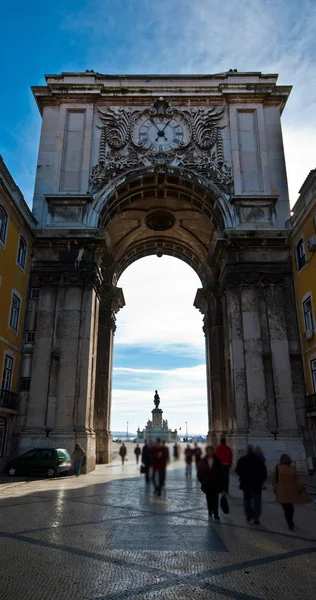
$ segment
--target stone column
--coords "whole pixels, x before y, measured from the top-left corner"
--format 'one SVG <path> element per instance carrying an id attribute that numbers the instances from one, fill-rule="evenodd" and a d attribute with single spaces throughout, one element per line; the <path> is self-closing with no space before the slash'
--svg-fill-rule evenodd
<path id="1" fill-rule="evenodd" d="M 224 335 L 222 311 L 220 298 L 216 297 L 210 290 L 198 289 L 194 303 L 194 306 L 200 310 L 204 316 L 204 324 L 203 328 L 205 336 L 206 348 L 207 383 L 208 397 L 209 431 L 208 437 L 213 444 L 217 444 L 222 433 L 226 430 L 227 424 L 227 409 L 226 386 L 224 351 Z"/>
<path id="2" fill-rule="evenodd" d="M 232 382 L 232 388 L 234 400 L 235 416 L 235 420 L 234 433 L 237 438 L 240 438 L 240 448 L 244 449 L 249 428 L 248 411 L 248 396 L 246 370 L 244 348 L 242 315 L 241 306 L 241 294 L 240 287 L 229 286 L 226 290 L 226 313 L 228 336 L 228 350 L 231 370 L 230 375 Z"/>
<path id="3" fill-rule="evenodd" d="M 55 316 L 57 287 L 52 284 L 50 285 L 43 281 L 43 285 L 41 285 L 37 317 L 37 323 L 32 365 L 32 373 L 29 397 L 27 408 L 26 423 L 22 430 L 19 451 L 22 452 L 37 445 L 47 443 L 48 428 L 47 421 L 47 411 L 49 388 L 50 369 L 52 357 L 53 345 L 53 336 Z"/>
<path id="4" fill-rule="evenodd" d="M 248 402 L 249 426 L 249 436 L 257 439 L 268 434 L 268 421 L 265 379 L 262 349 L 262 341 L 260 319 L 258 297 L 258 289 L 256 285 L 244 286 L 241 289 L 241 300 L 245 363 L 246 371 Z"/>
<path id="5" fill-rule="evenodd" d="M 265 289 L 265 294 L 267 306 L 271 353 L 272 359 L 274 385 L 278 426 L 278 432 L 291 435 L 297 432 L 297 423 L 293 393 L 290 359 L 285 317 L 283 291 L 282 287 L 271 285 Z"/>
<path id="6" fill-rule="evenodd" d="M 112 457 L 110 425 L 111 411 L 112 382 L 113 352 L 114 335 L 116 327 L 115 323 L 116 319 L 115 315 L 125 304 L 123 293 L 121 289 L 110 285 L 104 285 L 102 292 L 100 306 L 96 374 L 96 384 L 94 418 L 94 427 L 96 435 L 96 459 L 97 463 L 107 463 L 111 461 Z"/>
<path id="7" fill-rule="evenodd" d="M 26 419 L 26 427 L 21 431 L 20 450 L 36 446 L 66 447 L 71 453 L 76 442 L 81 443 L 87 454 L 86 471 L 93 470 L 95 463 L 95 435 L 93 427 L 95 371 L 96 367 L 96 350 L 98 327 L 99 292 L 101 285 L 102 275 L 98 266 L 98 244 L 93 240 L 87 240 L 81 248 L 76 240 L 72 245 L 69 240 L 58 239 L 48 244 L 44 243 L 34 248 L 35 257 L 33 277 L 40 284 L 40 294 L 31 379 L 31 387 Z"/>

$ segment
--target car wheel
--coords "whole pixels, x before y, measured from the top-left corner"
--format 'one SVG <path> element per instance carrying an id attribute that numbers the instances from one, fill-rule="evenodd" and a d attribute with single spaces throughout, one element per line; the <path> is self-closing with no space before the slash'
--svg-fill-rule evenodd
<path id="1" fill-rule="evenodd" d="M 54 477 L 56 473 L 54 468 L 49 468 L 47 472 L 48 477 L 50 478 Z"/>
<path id="2" fill-rule="evenodd" d="M 8 472 L 9 476 L 15 476 L 16 474 L 16 469 L 14 467 L 10 467 L 12 468 L 9 468 Z"/>

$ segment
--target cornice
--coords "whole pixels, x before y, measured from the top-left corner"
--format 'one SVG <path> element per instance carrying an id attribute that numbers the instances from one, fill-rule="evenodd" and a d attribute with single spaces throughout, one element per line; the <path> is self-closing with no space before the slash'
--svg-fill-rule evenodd
<path id="1" fill-rule="evenodd" d="M 224 73 L 216 75 L 103 75 L 92 72 L 86 73 L 64 73 L 57 75 L 46 75 L 47 86 L 34 86 L 32 90 L 41 114 L 45 106 L 64 102 L 93 103 L 117 99 L 121 105 L 135 103 L 142 104 L 152 97 L 163 95 L 169 97 L 180 99 L 184 105 L 191 100 L 198 103 L 202 100 L 212 102 L 256 102 L 272 103 L 280 106 L 282 112 L 291 90 L 291 86 L 276 86 L 277 74 L 267 75 L 259 73 Z"/>

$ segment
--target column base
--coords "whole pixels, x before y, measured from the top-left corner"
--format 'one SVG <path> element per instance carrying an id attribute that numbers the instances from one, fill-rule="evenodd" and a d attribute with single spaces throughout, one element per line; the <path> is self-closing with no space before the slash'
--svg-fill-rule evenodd
<path id="1" fill-rule="evenodd" d="M 100 430 L 96 430 L 96 464 L 107 464 L 112 462 L 112 434 L 108 431 Z"/>
<path id="2" fill-rule="evenodd" d="M 249 444 L 260 447 L 266 459 L 266 465 L 269 472 L 273 471 L 279 462 L 281 454 L 286 453 L 290 455 L 298 471 L 303 472 L 307 472 L 307 465 L 306 454 L 303 441 L 303 436 L 297 431 L 272 433 L 268 430 L 260 431 L 253 430 L 248 432 L 233 433 L 226 436 L 227 444 L 231 446 L 234 457 L 234 465 L 240 457 L 244 455 Z"/>
<path id="3" fill-rule="evenodd" d="M 95 469 L 96 460 L 95 459 L 96 448 L 94 431 L 89 431 L 84 429 L 61 428 L 51 430 L 37 427 L 25 427 L 21 433 L 19 443 L 19 454 L 23 453 L 34 448 L 66 448 L 72 457 L 76 443 L 80 443 L 86 452 L 86 463 L 82 469 L 82 473 L 87 473 Z"/>
<path id="4" fill-rule="evenodd" d="M 25 426 L 21 431 L 19 436 L 19 440 L 17 445 L 18 449 L 18 455 L 26 452 L 32 449 L 37 448 L 46 448 L 50 446 L 49 431 L 43 427 L 35 426 Z"/>

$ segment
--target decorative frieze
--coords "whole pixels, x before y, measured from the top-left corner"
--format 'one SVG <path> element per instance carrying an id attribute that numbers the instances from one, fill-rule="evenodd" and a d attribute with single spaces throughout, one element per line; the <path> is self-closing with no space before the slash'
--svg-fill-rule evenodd
<path id="1" fill-rule="evenodd" d="M 162 97 L 153 102 L 152 106 L 142 110 L 122 107 L 102 109 L 98 108 L 101 132 L 98 163 L 92 167 L 90 182 L 92 193 L 97 192 L 111 180 L 118 176 L 140 168 L 152 166 L 175 166 L 184 168 L 213 182 L 226 193 L 230 193 L 232 186 L 231 168 L 225 163 L 220 121 L 223 117 L 224 108 L 196 108 L 181 110 L 171 105 Z"/>

